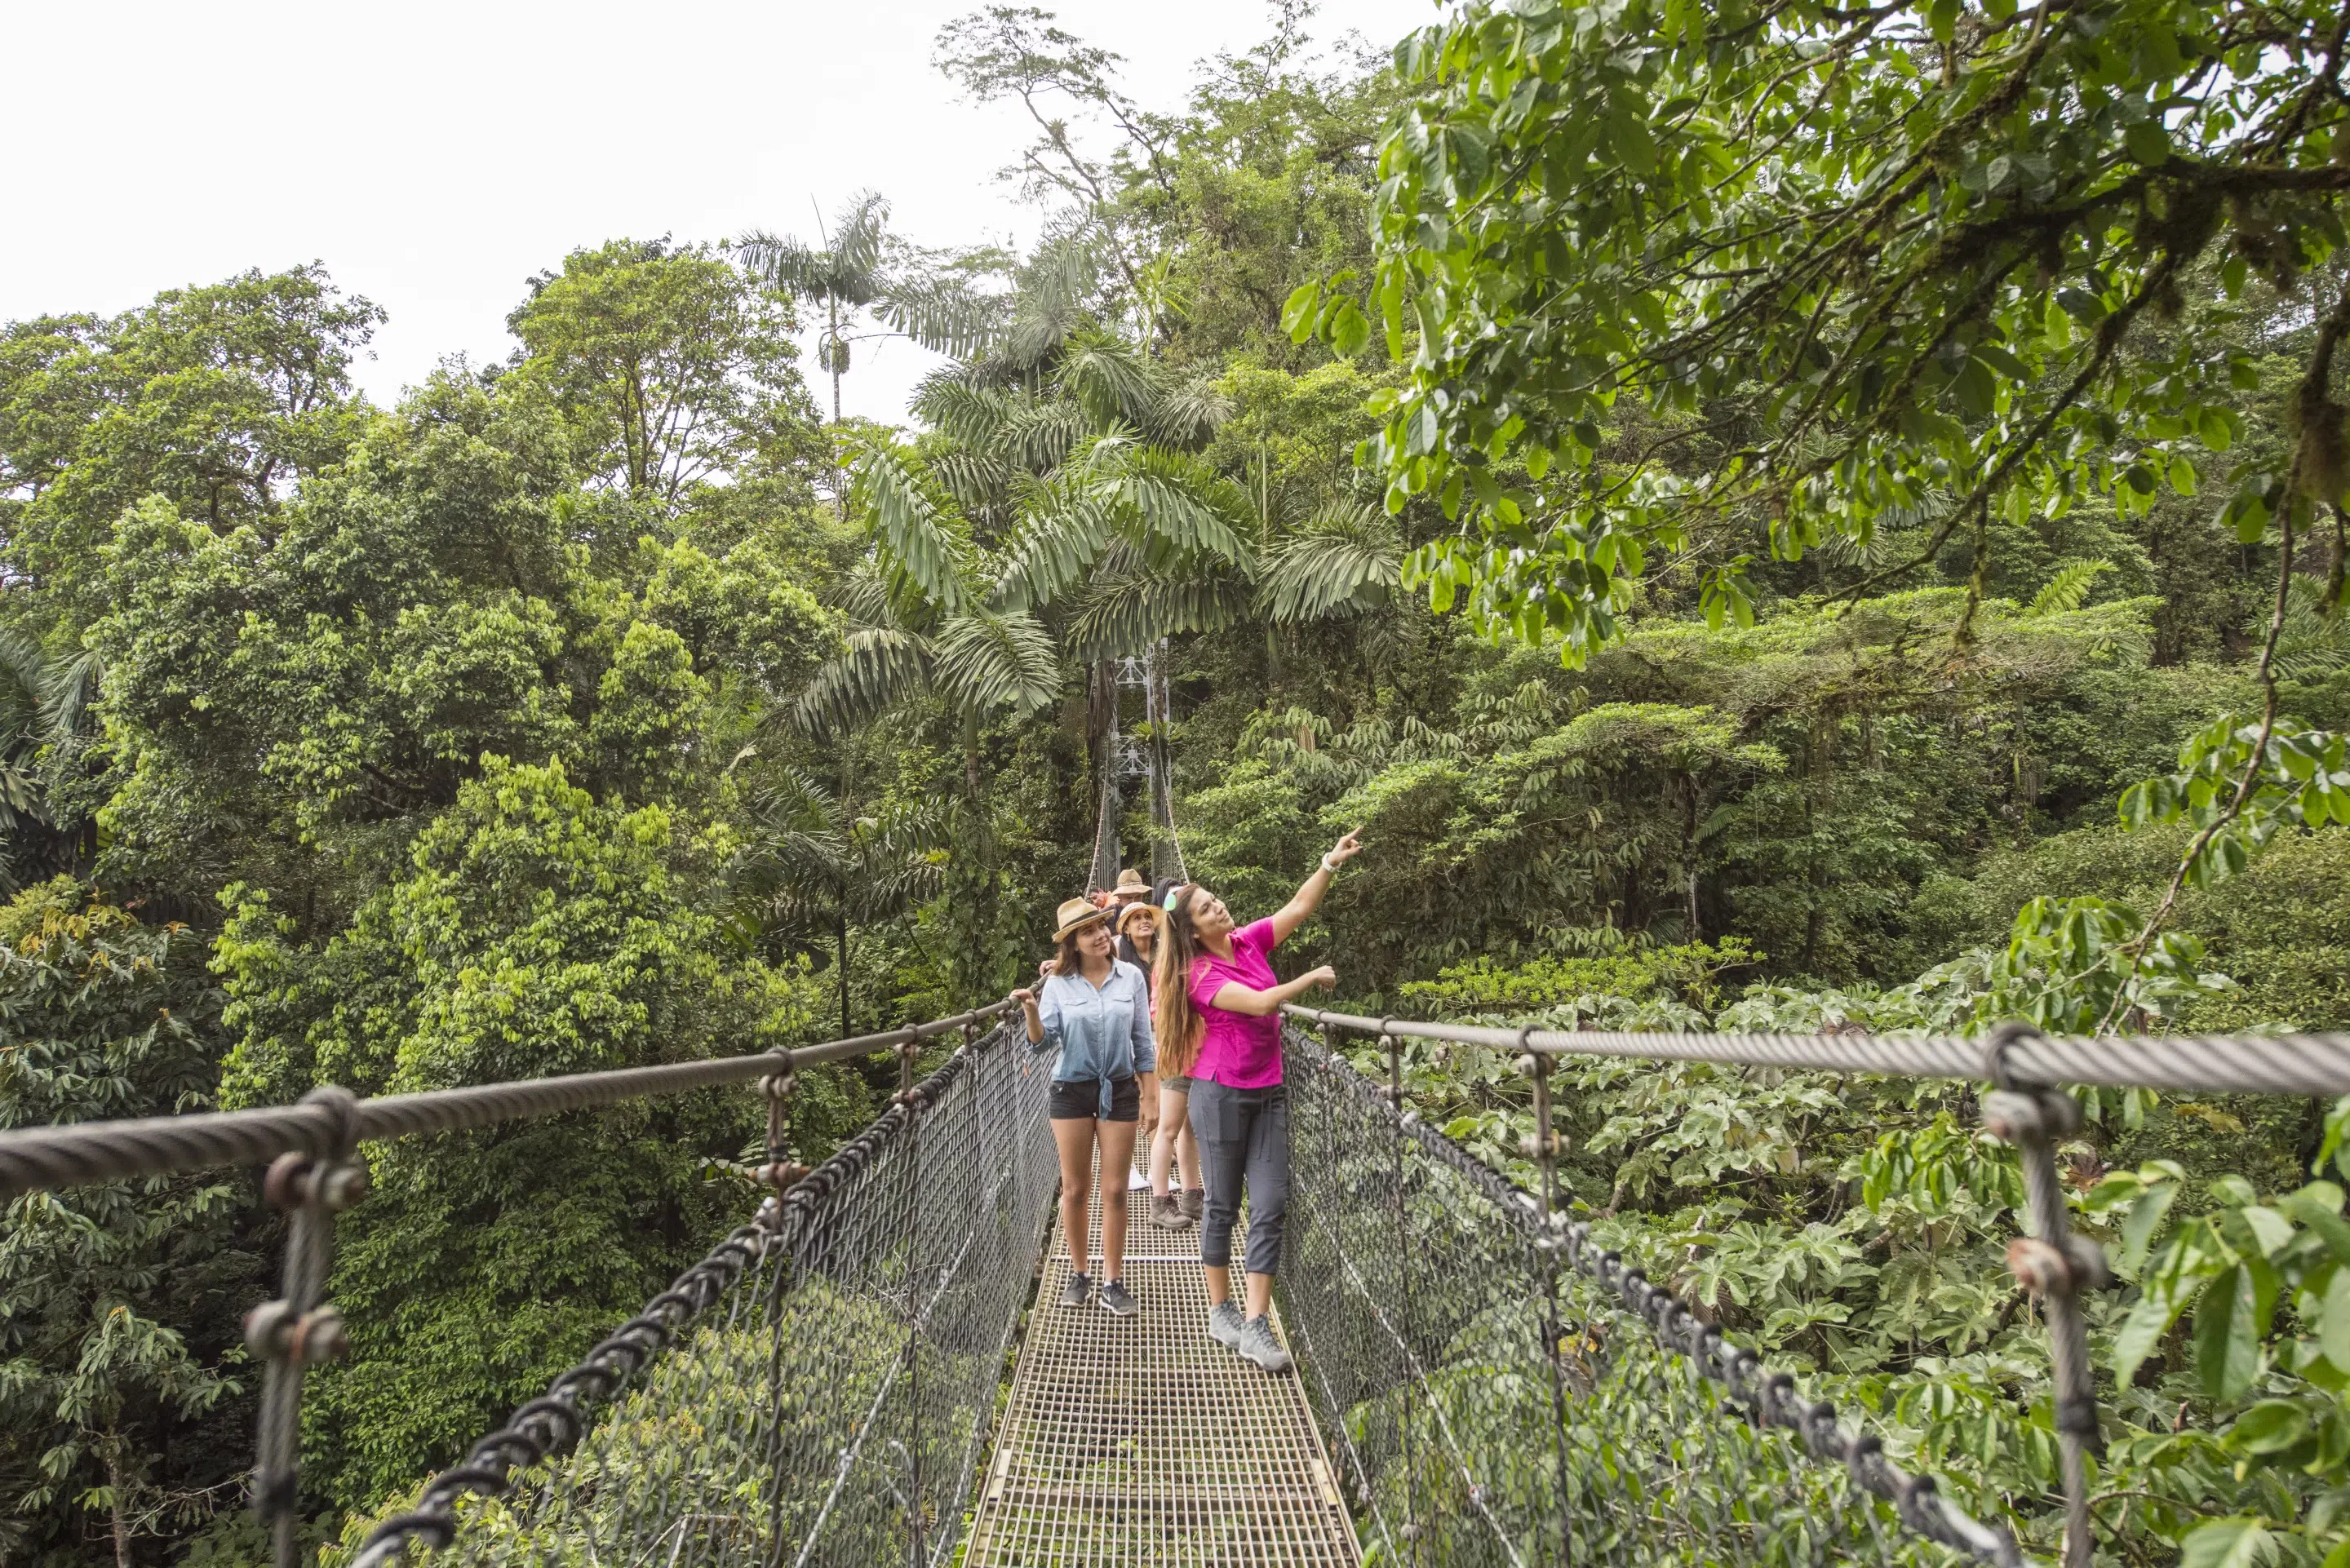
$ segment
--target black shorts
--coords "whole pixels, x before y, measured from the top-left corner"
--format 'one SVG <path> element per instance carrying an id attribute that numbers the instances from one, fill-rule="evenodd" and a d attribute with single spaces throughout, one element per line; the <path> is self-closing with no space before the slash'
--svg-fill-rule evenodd
<path id="1" fill-rule="evenodd" d="M 1048 1117 L 1055 1120 L 1092 1119 L 1099 1116 L 1099 1079 L 1087 1079 L 1068 1082 L 1055 1081 L 1049 1087 Z M 1129 1075 L 1111 1081 L 1111 1107 L 1104 1121 L 1133 1123 L 1139 1120 L 1139 1087 L 1138 1076 Z"/>

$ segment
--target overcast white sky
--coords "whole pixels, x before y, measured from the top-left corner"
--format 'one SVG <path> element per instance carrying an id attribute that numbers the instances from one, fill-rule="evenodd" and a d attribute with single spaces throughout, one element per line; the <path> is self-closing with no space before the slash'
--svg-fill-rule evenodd
<path id="1" fill-rule="evenodd" d="M 133 306 L 162 288 L 323 259 L 338 283 L 390 311 L 359 384 L 386 403 L 452 351 L 495 360 L 512 348 L 502 323 L 531 275 L 577 246 L 620 236 L 717 240 L 757 225 L 806 234 L 857 189 L 877 187 L 894 202 L 899 232 L 932 246 L 1032 235 L 1035 215 L 991 177 L 1028 139 L 1017 107 L 962 104 L 930 64 L 935 32 L 979 0 L 672 0 L 667 5 L 423 0 L 389 6 L 250 0 L 15 2 L 0 34 L 20 67 L 10 79 L 11 235 L 0 248 L 0 318 Z M 1272 30 L 1264 0 L 1062 0 L 1060 25 L 1124 56 L 1127 89 L 1150 108 L 1180 107 L 1201 57 L 1249 47 Z M 927 357 L 903 341 L 866 346 L 844 389 L 847 412 L 896 421 Z M 1382 46 L 1436 17 L 1434 0 L 1326 0 L 1313 26 L 1317 39 L 1355 29 Z"/>

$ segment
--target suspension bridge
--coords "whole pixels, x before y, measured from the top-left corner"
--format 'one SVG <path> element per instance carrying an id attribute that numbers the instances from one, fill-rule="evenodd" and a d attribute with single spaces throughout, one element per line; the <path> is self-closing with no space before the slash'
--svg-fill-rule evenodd
<path id="1" fill-rule="evenodd" d="M 1053 1305 L 1069 1263 L 1050 1240 L 1057 1168 L 1044 1119 L 1047 1072 L 996 1005 L 933 1023 L 795 1051 L 369 1099 L 323 1087 L 292 1106 L 0 1134 L 0 1199 L 76 1183 L 266 1162 L 265 1196 L 291 1216 L 282 1293 L 248 1318 L 249 1347 L 265 1369 L 253 1491 L 292 1568 L 304 1370 L 340 1353 L 343 1324 L 326 1292 L 335 1214 L 367 1199 L 363 1146 L 737 1085 L 766 1098 L 769 1194 L 699 1262 L 373 1529 L 348 1563 L 641 1565 L 1344 1564 L 2023 1563 L 2016 1522 L 2089 1562 L 2084 1469 L 2099 1430 L 2077 1297 L 2101 1282 L 2097 1251 L 2067 1232 L 2054 1148 L 2075 1121 L 2064 1083 L 2303 1095 L 2350 1092 L 2350 1035 L 2051 1039 L 2012 1026 L 1989 1038 L 1571 1033 L 1419 1023 L 1292 1008 L 1284 1032 L 1294 1143 L 1293 1253 L 1277 1301 L 1297 1371 L 1268 1378 L 1207 1340 L 1196 1257 L 1145 1240 L 1128 1263 L 1144 1312 L 1130 1321 Z M 1941 1480 L 1896 1465 L 1876 1434 L 1750 1353 L 1560 1209 L 1547 1085 L 1562 1054 L 1987 1081 L 1986 1124 L 2021 1150 L 2034 1230 L 2010 1255 L 2051 1333 L 2068 1496 L 1962 1507 Z M 1531 1085 L 1537 1188 L 1522 1188 L 1415 1116 L 1403 1092 L 1401 1049 L 1415 1038 L 1497 1053 Z M 810 1170 L 786 1153 L 797 1073 L 869 1054 L 895 1054 L 901 1086 L 883 1116 Z M 917 1059 L 951 1045 L 942 1065 L 918 1078 Z"/>
<path id="2" fill-rule="evenodd" d="M 2080 1118 L 2066 1085 L 2298 1095 L 2350 1094 L 2350 1035 L 2050 1039 L 2012 1024 L 1982 1038 L 1569 1033 L 1430 1023 L 1288 1008 L 1284 1037 L 1292 1142 L 1291 1248 L 1274 1306 L 1296 1370 L 1270 1377 L 1208 1339 L 1196 1241 L 1130 1218 L 1126 1278 L 1143 1305 L 1134 1319 L 1055 1305 L 1073 1263 L 1056 1242 L 1057 1157 L 1045 1119 L 1049 1072 L 1002 1002 L 935 1023 L 789 1051 L 361 1100 L 330 1085 L 286 1107 L 0 1132 L 0 1201 L 66 1185 L 265 1164 L 264 1197 L 288 1215 L 281 1293 L 248 1315 L 247 1346 L 264 1372 L 251 1490 L 282 1568 L 297 1568 L 302 1393 L 307 1368 L 344 1354 L 347 1333 L 328 1291 L 336 1214 L 367 1199 L 369 1145 L 562 1116 L 580 1121 L 619 1103 L 735 1087 L 764 1098 L 767 1151 L 742 1225 L 411 1498 L 387 1509 L 342 1563 L 608 1568 L 1045 1568 L 1048 1565 L 1643 1565 L 2022 1564 L 2028 1538 L 2076 1568 L 2094 1557 L 2087 1468 L 2101 1431 L 2080 1297 L 2107 1282 L 2099 1249 L 2070 1233 L 2054 1150 Z M 2015 1498 L 1895 1463 L 1879 1435 L 1753 1354 L 1564 1210 L 1550 1086 L 1562 1055 L 1979 1082 L 1986 1128 L 2019 1149 L 2032 1225 L 2008 1254 L 2049 1335 L 2062 1495 Z M 1096 670 L 1097 762 L 1103 785 L 1092 875 L 1107 887 L 1119 863 L 1120 780 L 1143 781 L 1155 872 L 1184 876 L 1170 806 L 1165 667 L 1158 652 Z M 1407 1042 L 1490 1053 L 1528 1085 L 1525 1187 L 1420 1120 L 1404 1088 Z M 885 1113 L 811 1169 L 792 1158 L 793 1103 L 802 1070 L 875 1055 L 895 1056 L 899 1087 Z M 1097 1173 L 1098 1202 L 1134 1202 L 1123 1173 Z M 1123 730 L 1118 698 L 1139 691 L 1146 728 Z"/>

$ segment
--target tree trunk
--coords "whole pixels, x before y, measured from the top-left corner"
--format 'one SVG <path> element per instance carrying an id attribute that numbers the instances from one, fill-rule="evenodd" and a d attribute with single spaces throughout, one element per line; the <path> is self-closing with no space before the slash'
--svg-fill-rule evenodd
<path id="1" fill-rule="evenodd" d="M 1699 877 L 1694 850 L 1696 826 L 1697 788 L 1693 777 L 1682 780 L 1683 809 L 1680 857 L 1685 884 L 1687 909 L 1687 940 L 1694 943 L 1702 940 L 1700 919 L 1698 891 Z"/>
<path id="2" fill-rule="evenodd" d="M 840 394 L 841 375 L 838 352 L 838 315 L 837 299 L 827 298 L 828 336 L 827 341 L 826 355 L 832 385 L 833 421 L 837 426 L 842 420 Z"/>
<path id="3" fill-rule="evenodd" d="M 837 957 L 841 1038 L 846 1039 L 852 1037 L 848 964 L 849 955 L 847 925 L 844 904 L 837 905 L 836 919 Z"/>
<path id="4" fill-rule="evenodd" d="M 131 1538 L 128 1511 L 129 1487 L 120 1459 L 120 1443 L 110 1436 L 106 1445 L 106 1468 L 110 1494 L 111 1531 L 117 1568 L 132 1568 Z"/>
<path id="5" fill-rule="evenodd" d="M 827 298 L 828 336 L 826 341 L 826 355 L 832 385 L 832 410 L 834 426 L 839 425 L 842 420 L 840 389 L 842 378 L 837 353 L 838 337 L 837 299 Z M 837 507 L 840 522 L 847 524 L 848 514 L 846 474 L 837 465 L 835 475 Z"/>

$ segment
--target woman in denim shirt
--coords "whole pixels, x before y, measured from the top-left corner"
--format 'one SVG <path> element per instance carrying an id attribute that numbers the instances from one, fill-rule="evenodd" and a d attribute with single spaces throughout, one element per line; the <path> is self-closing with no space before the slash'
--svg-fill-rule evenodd
<path id="1" fill-rule="evenodd" d="M 1048 1108 L 1061 1165 L 1061 1210 L 1074 1273 L 1061 1298 L 1064 1307 L 1084 1306 L 1089 1296 L 1087 1213 L 1097 1143 L 1103 1193 L 1101 1303 L 1116 1316 L 1131 1316 L 1139 1307 L 1121 1280 L 1128 1217 L 1127 1190 L 1142 1096 L 1156 1094 L 1156 1056 L 1147 980 L 1139 967 L 1115 958 L 1111 911 L 1079 898 L 1064 903 L 1057 912 L 1058 957 L 1038 991 L 1019 990 L 1031 1047 L 1057 1050 Z"/>

